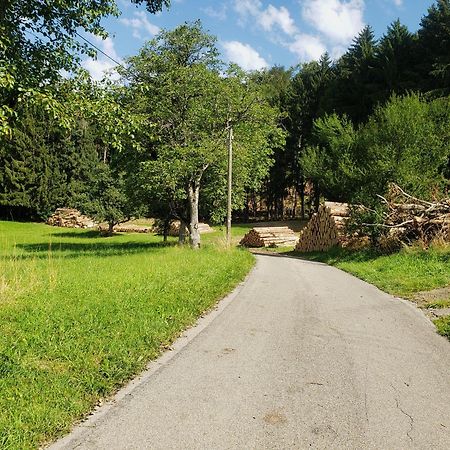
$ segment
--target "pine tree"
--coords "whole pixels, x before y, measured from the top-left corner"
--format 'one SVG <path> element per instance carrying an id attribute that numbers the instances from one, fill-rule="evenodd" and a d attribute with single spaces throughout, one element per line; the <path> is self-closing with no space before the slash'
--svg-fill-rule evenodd
<path id="1" fill-rule="evenodd" d="M 437 0 L 435 4 L 428 9 L 428 14 L 424 16 L 421 22 L 421 27 L 418 32 L 420 53 L 422 61 L 421 70 L 424 80 L 422 89 L 427 91 L 432 90 L 437 90 L 437 94 L 447 95 L 450 91 L 450 0 Z"/>
<path id="2" fill-rule="evenodd" d="M 383 102 L 389 98 L 392 93 L 403 94 L 418 87 L 418 75 L 415 70 L 417 55 L 416 49 L 417 41 L 417 36 L 411 33 L 406 26 L 402 25 L 400 21 L 396 20 L 388 28 L 386 32 L 380 40 L 376 54 L 376 67 L 381 89 L 378 95 L 378 100 Z"/>

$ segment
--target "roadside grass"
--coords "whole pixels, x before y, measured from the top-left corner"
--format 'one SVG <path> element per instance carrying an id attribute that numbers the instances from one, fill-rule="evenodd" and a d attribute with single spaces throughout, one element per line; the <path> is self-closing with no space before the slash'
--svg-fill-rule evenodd
<path id="1" fill-rule="evenodd" d="M 97 232 L 54 228 L 41 224 L 0 222 L 0 448 L 9 449 L 35 448 L 67 432 L 75 421 L 84 417 L 101 399 L 109 395 L 140 371 L 206 310 L 241 281 L 252 267 L 254 260 L 249 252 L 234 248 L 228 251 L 206 240 L 201 250 L 196 251 L 176 246 L 174 239 L 164 246 L 160 238 L 144 234 L 119 234 L 112 237 L 99 237 Z"/>
<path id="2" fill-rule="evenodd" d="M 433 321 L 436 326 L 439 334 L 448 337 L 446 338 L 450 339 L 450 316 L 445 316 L 447 317 L 442 317 Z"/>
<path id="3" fill-rule="evenodd" d="M 429 302 L 425 305 L 425 308 L 428 309 L 437 309 L 450 308 L 450 299 L 445 299 L 443 300 L 437 300 Z"/>

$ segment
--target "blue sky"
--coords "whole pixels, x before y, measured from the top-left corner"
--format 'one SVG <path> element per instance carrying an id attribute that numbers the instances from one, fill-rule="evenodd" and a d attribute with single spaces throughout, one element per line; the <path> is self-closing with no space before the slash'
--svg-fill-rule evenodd
<path id="1" fill-rule="evenodd" d="M 139 48 L 162 28 L 171 29 L 184 22 L 201 19 L 205 29 L 218 38 L 218 45 L 224 60 L 237 63 L 247 71 L 278 65 L 287 67 L 317 58 L 326 50 L 334 59 L 341 55 L 364 25 L 369 24 L 374 28 L 377 38 L 384 33 L 388 25 L 398 18 L 414 32 L 418 29 L 421 18 L 432 4 L 433 0 L 245 0 L 172 0 L 171 8 L 156 15 L 149 14 L 144 7 L 137 7 L 128 0 L 117 0 L 123 14 L 118 18 L 108 18 L 103 22 L 111 36 L 103 41 L 94 37 L 89 38 L 107 54 L 119 61 L 138 52 Z M 115 64 L 100 54 L 97 60 L 86 60 L 82 63 L 96 79 L 101 78 L 103 71 L 110 68 Z"/>

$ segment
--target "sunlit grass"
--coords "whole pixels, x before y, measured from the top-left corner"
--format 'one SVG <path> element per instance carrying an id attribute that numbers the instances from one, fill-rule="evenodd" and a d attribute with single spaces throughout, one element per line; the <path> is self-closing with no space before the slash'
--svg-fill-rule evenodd
<path id="1" fill-rule="evenodd" d="M 44 225 L 0 222 L 0 448 L 35 448 L 44 442 L 66 432 L 74 421 L 84 416 L 102 397 L 107 396 L 140 370 L 203 312 L 244 278 L 253 263 L 253 257 L 246 251 L 221 248 L 206 238 L 200 252 L 178 247 L 173 239 L 168 245 L 161 244 L 161 238 L 143 234 L 118 235 L 106 238 L 100 238 L 96 232 L 53 228 Z"/>

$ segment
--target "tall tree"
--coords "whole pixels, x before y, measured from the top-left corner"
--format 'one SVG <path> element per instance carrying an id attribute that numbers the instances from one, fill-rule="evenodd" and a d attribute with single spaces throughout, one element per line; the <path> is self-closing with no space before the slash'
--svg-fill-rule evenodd
<path id="1" fill-rule="evenodd" d="M 438 95 L 441 94 L 447 95 L 450 91 L 450 0 L 437 0 L 428 10 L 428 13 L 422 18 L 421 27 L 418 32 L 420 49 L 422 73 L 425 79 L 423 90 L 437 90 Z"/>
<path id="2" fill-rule="evenodd" d="M 417 59 L 417 36 L 411 33 L 406 26 L 401 24 L 399 20 L 395 20 L 388 28 L 386 32 L 380 40 L 376 53 L 376 68 L 378 72 L 380 80 L 380 91 L 376 98 L 380 101 L 385 101 L 394 93 L 399 94 L 403 94 L 418 87 L 419 77 L 416 71 Z"/>
<path id="3" fill-rule="evenodd" d="M 366 26 L 354 40 L 350 48 L 341 58 L 337 63 L 336 68 L 337 75 L 336 80 L 332 85 L 329 92 L 329 96 L 331 101 L 330 109 L 342 114 L 346 114 L 355 122 L 359 123 L 364 121 L 372 111 L 376 100 L 376 93 L 378 89 L 374 68 L 377 45 L 373 30 L 370 26 Z"/>
<path id="4" fill-rule="evenodd" d="M 198 231 L 200 192 L 205 183 L 219 182 L 212 174 L 221 175 L 226 161 L 226 139 L 228 126 L 234 125 L 236 156 L 241 155 L 240 171 L 243 180 L 248 181 L 249 166 L 268 165 L 269 139 L 277 134 L 276 123 L 276 111 L 270 108 L 246 75 L 235 68 L 223 76 L 222 67 L 215 44 L 215 38 L 204 32 L 200 22 L 182 25 L 171 31 L 162 31 L 140 51 L 139 55 L 128 60 L 128 70 L 124 72 L 137 100 L 135 104 L 156 123 L 155 130 L 158 140 L 150 145 L 147 161 L 143 165 L 148 185 L 159 191 L 164 185 L 172 187 L 165 193 L 171 195 L 175 205 L 183 205 L 176 213 L 189 227 L 191 245 L 197 249 L 200 244 L 200 236 Z M 264 171 L 254 170 L 253 178 L 259 180 Z"/>
<path id="5" fill-rule="evenodd" d="M 335 79 L 335 75 L 330 57 L 326 52 L 319 60 L 304 64 L 300 67 L 298 72 L 293 79 L 293 93 L 288 105 L 288 116 L 287 127 L 289 131 L 289 135 L 287 139 L 287 148 L 292 160 L 294 185 L 296 188 L 301 200 L 301 217 L 304 218 L 305 214 L 305 178 L 300 161 L 303 152 L 309 143 L 310 143 L 314 120 L 321 116 L 327 107 L 327 96 L 330 88 L 333 84 Z M 318 193 L 317 185 L 314 192 Z"/>

